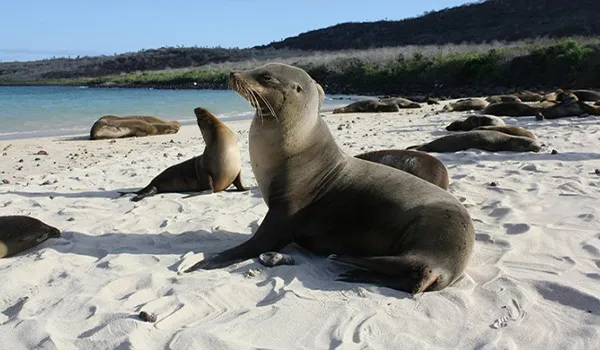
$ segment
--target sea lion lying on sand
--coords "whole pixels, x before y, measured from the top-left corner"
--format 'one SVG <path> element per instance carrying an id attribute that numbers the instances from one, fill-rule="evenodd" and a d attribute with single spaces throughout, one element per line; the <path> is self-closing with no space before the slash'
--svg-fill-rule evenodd
<path id="1" fill-rule="evenodd" d="M 491 125 L 500 126 L 504 126 L 505 124 L 503 120 L 495 116 L 477 115 L 470 115 L 464 120 L 455 121 L 446 127 L 446 130 L 451 131 L 468 131 L 481 126 L 493 126 Z"/>
<path id="2" fill-rule="evenodd" d="M 408 99 L 400 97 L 393 97 L 389 98 L 383 98 L 378 101 L 387 104 L 393 104 L 397 105 L 400 109 L 413 108 L 421 108 L 421 105 Z"/>
<path id="3" fill-rule="evenodd" d="M 489 130 L 501 132 L 509 135 L 527 137 L 535 140 L 537 137 L 530 131 L 520 127 L 514 126 L 508 126 L 484 126 L 478 127 L 472 130 Z"/>
<path id="4" fill-rule="evenodd" d="M 198 107 L 194 110 L 199 128 L 206 144 L 203 154 L 167 168 L 157 176 L 143 189 L 133 192 L 120 192 L 121 195 L 133 193 L 137 195 L 130 200 L 138 201 L 146 197 L 160 193 L 177 192 L 198 192 L 208 190 L 219 192 L 225 190 L 232 184 L 240 191 L 246 190 L 241 183 L 241 157 L 235 133 L 215 116 L 203 108 Z"/>
<path id="5" fill-rule="evenodd" d="M 398 105 L 390 103 L 386 103 L 376 100 L 362 100 L 350 104 L 344 107 L 334 109 L 333 114 L 348 113 L 365 113 L 388 112 L 398 112 L 400 109 Z"/>
<path id="6" fill-rule="evenodd" d="M 537 102 L 542 100 L 544 96 L 541 94 L 526 90 L 524 91 L 519 93 L 513 94 L 517 97 L 523 102 Z"/>
<path id="7" fill-rule="evenodd" d="M 538 108 L 523 103 L 513 102 L 502 102 L 488 105 L 483 111 L 484 114 L 492 115 L 497 116 L 510 116 L 514 117 L 523 116 L 535 116 L 538 111 Z"/>
<path id="8" fill-rule="evenodd" d="M 439 159 L 426 153 L 417 151 L 393 149 L 381 150 L 363 153 L 355 156 L 357 158 L 381 164 L 387 165 L 392 167 L 409 173 L 425 180 L 445 190 L 449 188 L 449 181 L 447 169 Z"/>
<path id="9" fill-rule="evenodd" d="M 452 112 L 478 110 L 482 110 L 490 104 L 486 100 L 479 98 L 467 98 L 465 99 L 461 99 L 455 102 L 447 104 L 442 108 L 442 111 L 447 112 Z"/>
<path id="10" fill-rule="evenodd" d="M 541 148 L 533 139 L 526 137 L 513 136 L 498 131 L 480 130 L 474 130 L 466 132 L 453 134 L 442 137 L 428 143 L 420 145 L 411 146 L 407 148 L 427 152 L 456 152 L 474 148 L 494 152 L 504 151 L 525 152 L 533 151 L 538 152 Z"/>
<path id="11" fill-rule="evenodd" d="M 41 221 L 32 217 L 24 216 L 0 216 L 0 258 L 8 257 L 33 247 L 45 241 L 50 238 L 55 238 L 60 237 L 60 231 L 52 226 L 47 225 Z"/>
<path id="12" fill-rule="evenodd" d="M 493 95 L 495 96 L 490 96 L 486 98 L 486 101 L 490 103 L 509 102 L 522 102 L 521 99 L 513 95 Z"/>
<path id="13" fill-rule="evenodd" d="M 151 116 L 129 116 L 121 117 L 109 115 L 102 117 L 94 123 L 90 132 L 90 140 L 109 139 L 131 137 L 139 137 L 153 135 L 157 135 L 174 134 L 178 132 L 181 126 L 178 121 L 167 121 Z"/>

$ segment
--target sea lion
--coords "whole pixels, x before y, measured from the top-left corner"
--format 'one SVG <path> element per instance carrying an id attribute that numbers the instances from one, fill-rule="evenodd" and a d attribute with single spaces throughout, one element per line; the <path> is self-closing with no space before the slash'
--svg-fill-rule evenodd
<path id="1" fill-rule="evenodd" d="M 235 133 L 215 116 L 203 108 L 199 107 L 194 109 L 199 127 L 206 145 L 202 155 L 192 158 L 168 168 L 155 177 L 145 188 L 134 192 L 120 192 L 121 195 L 135 193 L 131 200 L 137 201 L 159 193 L 178 192 L 198 192 L 208 190 L 215 192 L 223 191 L 233 184 L 238 191 L 245 191 L 241 181 L 241 156 Z"/>
<path id="2" fill-rule="evenodd" d="M 523 152 L 530 152 L 528 151 L 538 152 L 541 148 L 535 141 L 529 138 L 509 135 L 498 131 L 480 130 L 475 130 L 466 132 L 448 135 L 437 139 L 426 144 L 411 146 L 407 148 L 427 152 L 437 152 L 441 153 L 462 151 L 473 148 L 480 149 L 492 152 L 506 151 Z"/>
<path id="3" fill-rule="evenodd" d="M 470 115 L 464 120 L 460 121 L 455 121 L 446 127 L 446 130 L 451 131 L 468 131 L 481 126 L 504 126 L 505 124 L 503 120 L 496 116 L 478 115 Z"/>
<path id="4" fill-rule="evenodd" d="M 55 238 L 60 237 L 60 232 L 58 229 L 48 225 L 37 219 L 26 216 L 0 216 L 0 258 L 7 257 L 16 254 L 33 247 L 45 241 L 50 238 Z"/>
<path id="5" fill-rule="evenodd" d="M 279 250 L 293 242 L 318 255 L 333 255 L 330 259 L 360 267 L 341 274 L 341 281 L 374 283 L 403 291 L 416 293 L 443 289 L 457 279 L 462 273 L 470 257 L 474 241 L 474 230 L 471 218 L 462 204 L 448 192 L 420 178 L 394 168 L 349 156 L 340 149 L 324 121 L 318 114 L 318 97 L 316 84 L 305 71 L 299 68 L 277 63 L 272 63 L 247 71 L 232 73 L 230 77 L 231 86 L 257 109 L 250 128 L 249 147 L 252 168 L 264 200 L 269 208 L 266 216 L 253 236 L 242 244 L 201 261 L 186 270 L 211 269 L 227 266 L 237 261 L 258 257 L 261 253 Z"/>
<path id="6" fill-rule="evenodd" d="M 571 92 L 577 96 L 580 101 L 586 101 L 591 102 L 600 101 L 600 93 L 592 90 L 587 90 L 579 89 L 577 90 L 571 90 Z"/>
<path id="7" fill-rule="evenodd" d="M 555 119 L 569 117 L 579 116 L 585 113 L 589 113 L 588 107 L 592 108 L 584 102 L 579 101 L 575 95 L 570 96 L 572 97 L 567 97 L 561 102 L 556 103 L 554 106 L 546 108 L 541 108 L 535 116 L 540 116 L 544 119 Z"/>
<path id="8" fill-rule="evenodd" d="M 544 96 L 538 93 L 533 92 L 526 90 L 524 91 L 519 93 L 513 94 L 517 97 L 523 102 L 537 102 L 542 100 Z"/>
<path id="9" fill-rule="evenodd" d="M 151 116 L 129 116 L 121 117 L 109 115 L 102 117 L 94 123 L 90 131 L 90 140 L 109 139 L 131 137 L 138 137 L 154 135 L 174 134 L 178 132 L 181 126 L 178 121 L 167 121 Z"/>
<path id="10" fill-rule="evenodd" d="M 557 89 L 556 91 L 548 93 L 544 95 L 543 96 L 542 101 L 557 101 L 558 96 L 564 92 L 565 91 L 561 89 Z"/>
<path id="11" fill-rule="evenodd" d="M 381 164 L 387 165 L 392 167 L 409 173 L 425 180 L 445 190 L 449 188 L 449 181 L 447 169 L 439 159 L 426 153 L 417 151 L 394 149 L 388 150 L 381 150 L 363 153 L 355 156 L 357 158 Z"/>
<path id="12" fill-rule="evenodd" d="M 397 105 L 400 109 L 415 108 L 421 108 L 421 105 L 408 99 L 400 97 L 393 97 L 389 98 L 383 98 L 378 101 L 387 104 L 393 104 Z"/>
<path id="13" fill-rule="evenodd" d="M 352 103 L 344 107 L 334 109 L 333 114 L 346 113 L 365 113 L 388 112 L 398 112 L 400 109 L 397 104 L 386 103 L 376 100 L 372 100 L 363 100 Z"/>
<path id="14" fill-rule="evenodd" d="M 513 117 L 524 116 L 534 116 L 538 112 L 538 108 L 523 103 L 509 102 L 503 102 L 491 104 L 484 109 L 482 113 L 486 114 L 498 116 L 509 116 Z"/>
<path id="15" fill-rule="evenodd" d="M 465 99 L 461 99 L 455 102 L 447 104 L 442 108 L 442 111 L 447 112 L 452 112 L 478 110 L 482 110 L 490 104 L 486 100 L 479 98 L 467 98 Z"/>
<path id="16" fill-rule="evenodd" d="M 512 95 L 493 95 L 495 96 L 490 96 L 486 98 L 486 101 L 490 103 L 509 102 L 522 102 L 522 100 L 516 96 Z"/>
<path id="17" fill-rule="evenodd" d="M 530 131 L 520 127 L 514 126 L 508 126 L 484 126 L 478 127 L 472 130 L 489 130 L 496 131 L 510 135 L 517 136 L 527 137 L 535 140 L 537 137 Z"/>

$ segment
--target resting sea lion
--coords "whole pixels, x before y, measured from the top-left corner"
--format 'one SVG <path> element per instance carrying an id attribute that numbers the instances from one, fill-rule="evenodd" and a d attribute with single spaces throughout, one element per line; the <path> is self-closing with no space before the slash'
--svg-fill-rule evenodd
<path id="1" fill-rule="evenodd" d="M 350 104 L 344 107 L 334 109 L 333 114 L 346 113 L 364 113 L 387 112 L 398 112 L 400 109 L 397 104 L 386 103 L 376 100 L 362 100 Z"/>
<path id="2" fill-rule="evenodd" d="M 442 108 L 442 111 L 446 112 L 450 112 L 455 111 L 455 112 L 462 111 L 481 110 L 485 108 L 490 103 L 480 98 L 467 98 L 465 99 L 461 99 L 453 103 L 449 103 Z"/>
<path id="3" fill-rule="evenodd" d="M 148 186 L 136 192 L 119 192 L 123 195 L 133 193 L 137 195 L 130 200 L 138 201 L 146 197 L 160 193 L 177 192 L 196 192 L 208 190 L 215 192 L 223 191 L 233 184 L 239 192 L 246 190 L 241 183 L 241 157 L 235 133 L 217 118 L 205 109 L 199 107 L 193 110 L 197 119 L 197 123 L 203 136 L 206 146 L 202 155 L 167 168 L 152 180 Z"/>
<path id="4" fill-rule="evenodd" d="M 513 95 L 493 95 L 495 96 L 490 96 L 486 98 L 486 101 L 490 103 L 509 102 L 521 102 L 523 101 L 519 98 Z"/>
<path id="5" fill-rule="evenodd" d="M 536 138 L 535 134 L 523 128 L 515 126 L 481 126 L 472 130 L 487 130 L 496 131 L 510 135 L 517 136 L 527 137 L 535 140 Z"/>
<path id="6" fill-rule="evenodd" d="M 600 93 L 592 90 L 586 90 L 580 89 L 578 90 L 571 90 L 571 92 L 577 96 L 580 101 L 586 101 L 591 102 L 600 101 Z"/>
<path id="7" fill-rule="evenodd" d="M 331 259 L 360 267 L 341 274 L 342 281 L 375 283 L 400 290 L 414 293 L 444 289 L 461 275 L 470 257 L 474 241 L 474 231 L 471 218 L 462 204 L 448 192 L 415 176 L 391 167 L 359 159 L 345 154 L 336 143 L 325 122 L 318 114 L 318 89 L 312 78 L 300 68 L 275 63 L 230 75 L 231 84 L 239 94 L 253 103 L 257 111 L 250 128 L 249 145 L 251 164 L 261 192 L 269 210 L 255 234 L 247 242 L 199 262 L 185 271 L 223 267 L 240 260 L 258 257 L 261 253 L 279 250 L 293 242 L 318 255 L 336 254 Z"/>
<path id="8" fill-rule="evenodd" d="M 546 108 L 539 109 L 538 115 L 542 116 L 546 119 L 556 119 L 560 118 L 569 117 L 579 116 L 585 113 L 589 113 L 589 109 L 586 107 L 592 107 L 583 102 L 579 101 L 575 96 L 575 98 L 565 99 L 564 101 L 556 103 L 554 106 Z"/>
<path id="9" fill-rule="evenodd" d="M 404 98 L 398 97 L 391 97 L 393 98 L 388 98 L 380 99 L 379 101 L 385 104 L 393 104 L 397 105 L 400 109 L 407 108 L 421 108 L 420 104 Z"/>
<path id="10" fill-rule="evenodd" d="M 165 121 L 155 117 L 147 116 L 129 116 L 121 117 L 109 115 L 110 116 L 104 116 L 94 123 L 90 132 L 90 140 L 109 139 L 131 137 L 138 137 L 154 135 L 158 135 L 173 134 L 178 132 L 181 124 L 177 121 Z"/>
<path id="11" fill-rule="evenodd" d="M 357 158 L 381 164 L 387 165 L 400 170 L 407 172 L 425 180 L 445 190 L 449 188 L 449 181 L 447 169 L 439 159 L 426 153 L 416 151 L 393 149 L 388 150 L 382 150 L 363 153 L 355 156 Z"/>
<path id="12" fill-rule="evenodd" d="M 514 117 L 523 116 L 533 116 L 537 114 L 538 108 L 523 103 L 509 102 L 503 102 L 499 103 L 491 104 L 484 109 L 482 113 L 486 114 L 498 116 L 510 116 Z"/>
<path id="13" fill-rule="evenodd" d="M 544 96 L 538 93 L 533 92 L 526 90 L 520 93 L 514 94 L 516 96 L 523 102 L 537 102 L 542 100 Z"/>
<path id="14" fill-rule="evenodd" d="M 48 225 L 37 219 L 26 216 L 0 216 L 0 258 L 7 257 L 16 254 L 33 247 L 45 241 L 49 238 L 55 238 L 60 237 L 60 231 L 57 229 Z"/>
<path id="15" fill-rule="evenodd" d="M 505 125 L 504 121 L 496 116 L 476 115 L 469 115 L 465 120 L 459 121 L 455 121 L 446 127 L 446 130 L 451 131 L 467 131 L 471 130 L 480 126 L 490 126 L 492 125 L 501 126 Z"/>
<path id="16" fill-rule="evenodd" d="M 529 138 L 509 135 L 498 131 L 478 130 L 474 130 L 466 132 L 448 135 L 425 144 L 412 146 L 407 148 L 428 152 L 456 152 L 474 148 L 494 152 L 502 151 L 529 152 L 529 151 L 538 152 L 541 148 L 535 141 Z"/>

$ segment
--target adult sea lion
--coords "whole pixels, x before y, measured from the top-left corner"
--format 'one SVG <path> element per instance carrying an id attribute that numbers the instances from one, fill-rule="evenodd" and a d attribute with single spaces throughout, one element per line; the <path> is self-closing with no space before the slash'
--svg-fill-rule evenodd
<path id="1" fill-rule="evenodd" d="M 389 166 L 409 173 L 425 180 L 445 190 L 449 188 L 449 181 L 447 169 L 439 159 L 433 156 L 423 152 L 407 150 L 393 149 L 381 150 L 363 153 L 355 156 L 357 158 Z"/>
<path id="2" fill-rule="evenodd" d="M 250 128 L 249 145 L 251 164 L 261 192 L 269 210 L 255 234 L 244 243 L 203 260 L 186 270 L 211 269 L 227 266 L 237 261 L 257 257 L 263 252 L 276 251 L 294 242 L 315 254 L 324 255 L 336 254 L 331 259 L 360 267 L 341 274 L 341 281 L 374 283 L 412 293 L 444 289 L 462 274 L 470 256 L 474 242 L 474 231 L 471 218 L 462 204 L 448 192 L 422 179 L 391 167 L 359 159 L 345 154 L 336 143 L 325 122 L 318 114 L 318 96 L 316 83 L 302 69 L 274 62 L 251 70 L 230 74 L 231 86 L 258 109 Z"/>
<path id="3" fill-rule="evenodd" d="M 33 247 L 45 241 L 50 238 L 55 238 L 60 237 L 60 232 L 58 229 L 48 225 L 37 219 L 26 216 L 0 216 L 0 258 L 7 257 L 16 254 Z"/>
<path id="4" fill-rule="evenodd" d="M 486 98 L 486 101 L 490 103 L 509 102 L 522 102 L 522 101 L 519 97 L 512 95 L 493 95 L 495 96 L 490 96 Z"/>
<path id="5" fill-rule="evenodd" d="M 154 135 L 158 135 L 173 134 L 178 132 L 181 126 L 178 121 L 167 121 L 151 116 L 129 116 L 121 117 L 109 115 L 102 117 L 94 123 L 90 131 L 90 140 L 109 139 L 131 137 L 138 137 Z"/>
<path id="6" fill-rule="evenodd" d="M 555 119 L 569 117 L 579 116 L 585 113 L 591 114 L 589 112 L 590 110 L 586 107 L 592 107 L 583 102 L 579 101 L 573 94 L 573 96 L 555 104 L 554 106 L 540 109 L 537 115 L 541 116 L 545 119 Z"/>
<path id="7" fill-rule="evenodd" d="M 516 96 L 523 102 L 537 102 L 542 100 L 544 96 L 538 93 L 533 92 L 526 90 L 524 91 L 519 93 L 513 94 Z"/>
<path id="8" fill-rule="evenodd" d="M 509 126 L 503 125 L 505 126 L 484 126 L 478 127 L 472 130 L 488 130 L 501 132 L 509 135 L 527 137 L 535 140 L 537 137 L 530 131 L 520 127 L 514 126 Z"/>
<path id="9" fill-rule="evenodd" d="M 411 146 L 407 148 L 428 152 L 438 152 L 442 153 L 449 152 L 457 152 L 473 148 L 480 149 L 492 152 L 504 151 L 525 152 L 533 151 L 538 152 L 541 148 L 533 139 L 526 137 L 513 136 L 498 131 L 482 130 L 475 130 L 466 132 L 448 135 L 437 139 L 426 144 Z"/>
<path id="10" fill-rule="evenodd" d="M 513 117 L 524 116 L 533 116 L 537 114 L 538 108 L 523 103 L 511 102 L 503 102 L 491 104 L 484 109 L 482 113 L 486 114 L 498 116 L 509 116 Z"/>
<path id="11" fill-rule="evenodd" d="M 600 93 L 592 90 L 576 89 L 578 90 L 571 90 L 571 92 L 577 96 L 580 101 L 586 101 L 591 102 L 600 101 Z"/>
<path id="12" fill-rule="evenodd" d="M 464 99 L 461 99 L 455 102 L 447 104 L 441 110 L 445 112 L 450 112 L 454 111 L 456 112 L 461 111 L 482 110 L 490 104 L 486 100 L 479 98 L 468 98 Z"/>
<path id="13" fill-rule="evenodd" d="M 196 192 L 208 190 L 215 192 L 223 191 L 233 184 L 239 192 L 246 190 L 241 183 L 241 156 L 235 133 L 230 129 L 215 116 L 203 108 L 199 107 L 194 109 L 198 124 L 206 145 L 203 154 L 167 168 L 157 176 L 143 189 L 133 192 L 119 192 L 123 195 L 133 193 L 137 195 L 130 200 L 138 201 L 146 197 L 160 193 L 177 192 Z"/>
<path id="14" fill-rule="evenodd" d="M 365 113 L 388 112 L 398 112 L 400 109 L 397 104 L 387 103 L 382 102 L 377 100 L 372 100 L 363 100 L 352 103 L 344 107 L 334 109 L 333 114 L 346 113 Z"/>
<path id="15" fill-rule="evenodd" d="M 500 126 L 504 126 L 505 124 L 503 120 L 496 116 L 478 115 L 470 115 L 464 120 L 455 121 L 446 127 L 446 130 L 451 131 L 468 131 L 481 126 L 493 126 L 491 125 Z"/>
<path id="16" fill-rule="evenodd" d="M 400 109 L 413 108 L 421 108 L 421 105 L 408 99 L 400 97 L 392 97 L 390 98 L 385 98 L 378 100 L 381 102 L 387 104 L 393 104 L 397 105 Z"/>

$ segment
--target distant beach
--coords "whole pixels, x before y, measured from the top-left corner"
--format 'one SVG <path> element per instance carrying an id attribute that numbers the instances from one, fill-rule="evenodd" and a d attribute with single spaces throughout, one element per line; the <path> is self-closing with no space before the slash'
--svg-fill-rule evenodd
<path id="1" fill-rule="evenodd" d="M 89 132 L 93 122 L 104 115 L 150 115 L 170 120 L 179 120 L 183 125 L 194 124 L 195 118 L 192 111 L 196 106 L 204 107 L 225 120 L 231 121 L 251 118 L 253 112 L 251 106 L 234 92 L 227 90 L 173 90 L 114 88 L 94 88 L 63 86 L 14 86 L 0 88 L 0 140 L 81 134 Z M 349 99 L 357 98 L 357 96 L 333 95 L 327 97 L 323 110 L 325 111 L 347 103 Z"/>

